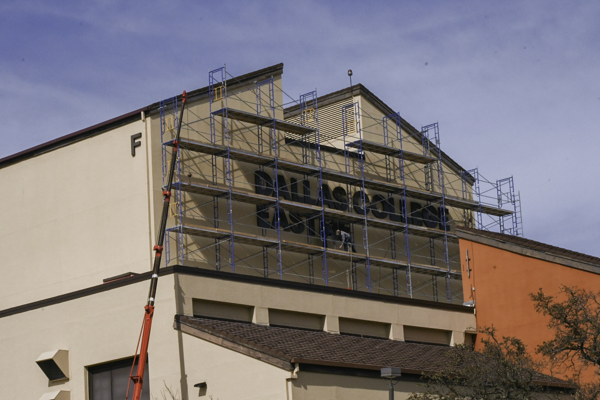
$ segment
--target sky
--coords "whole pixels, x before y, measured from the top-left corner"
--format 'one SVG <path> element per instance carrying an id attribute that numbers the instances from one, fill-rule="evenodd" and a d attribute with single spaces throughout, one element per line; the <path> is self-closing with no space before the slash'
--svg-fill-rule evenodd
<path id="1" fill-rule="evenodd" d="M 524 237 L 600 257 L 600 208 L 594 199 L 600 198 L 599 174 L 600 118 L 600 2 L 572 0 L 485 1 L 481 0 L 345 1 L 210 1 L 198 0 L 142 1 L 92 0 L 82 1 L 3 0 L 0 4 L 0 154 L 1 158 L 183 92 L 207 86 L 208 71 L 226 64 L 229 74 L 238 75 L 284 62 L 283 90 L 295 98 L 316 88 L 320 96 L 349 86 L 347 70 L 353 69 L 353 84 L 362 83 L 415 127 L 439 122 L 442 149 L 467 170 L 476 167 L 489 181 L 513 176 L 516 188 L 521 194 Z"/>

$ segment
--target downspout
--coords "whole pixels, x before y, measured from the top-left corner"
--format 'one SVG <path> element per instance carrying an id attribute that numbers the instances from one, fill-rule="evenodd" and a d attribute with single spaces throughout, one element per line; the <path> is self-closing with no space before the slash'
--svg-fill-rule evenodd
<path id="1" fill-rule="evenodd" d="M 291 374 L 290 378 L 286 378 L 286 390 L 287 400 L 293 400 L 292 391 L 292 380 L 298 378 L 298 373 L 300 369 L 299 367 L 299 363 L 294 363 L 294 368 Z"/>

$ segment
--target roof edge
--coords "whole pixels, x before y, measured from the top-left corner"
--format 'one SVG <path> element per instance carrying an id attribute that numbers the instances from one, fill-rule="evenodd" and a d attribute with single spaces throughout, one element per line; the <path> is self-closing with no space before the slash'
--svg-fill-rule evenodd
<path id="1" fill-rule="evenodd" d="M 235 88 L 257 80 L 267 79 L 271 75 L 283 74 L 284 63 L 280 63 L 268 67 L 238 76 L 226 79 L 227 88 Z M 187 101 L 195 101 L 208 96 L 209 86 L 206 86 L 186 93 Z M 155 112 L 160 108 L 160 102 L 155 102 L 147 107 L 149 115 Z M 182 101 L 182 95 L 172 96 L 177 97 L 178 101 Z"/>
<path id="2" fill-rule="evenodd" d="M 287 289 L 308 291 L 345 296 L 377 301 L 391 302 L 422 307 L 439 309 L 472 314 L 475 310 L 471 307 L 456 304 L 440 303 L 431 301 L 374 294 L 365 292 L 351 291 L 346 290 L 293 282 L 267 278 L 256 277 L 248 275 L 230 273 L 175 265 L 161 268 L 158 275 L 163 276 L 175 273 L 241 282 L 246 283 L 280 287 Z M 54 305 L 140 282 L 151 279 L 151 270 L 142 273 L 81 289 L 47 298 L 15 306 L 0 310 L 0 318 L 6 317 Z"/>
<path id="3" fill-rule="evenodd" d="M 328 105 L 357 95 L 361 95 L 382 111 L 386 115 L 390 115 L 396 113 L 395 111 L 361 83 L 321 96 L 317 98 L 320 107 Z M 442 160 L 452 168 L 456 172 L 460 174 L 465 171 L 466 177 L 470 184 L 474 184 L 474 178 L 460 165 L 447 154 L 440 149 Z M 420 131 L 407 121 L 401 115 L 401 125 L 412 137 L 421 142 L 423 137 Z M 284 119 L 292 117 L 300 113 L 300 105 L 296 104 L 289 107 L 284 110 Z M 436 146 L 432 143 L 430 147 L 434 154 L 439 154 Z"/>
<path id="4" fill-rule="evenodd" d="M 142 112 L 149 114 L 159 109 L 160 101 L 152 104 L 91 126 L 66 135 L 62 136 L 0 159 L 0 169 L 25 160 L 29 159 L 102 133 L 114 128 L 122 126 L 140 119 Z M 283 62 L 275 65 L 231 78 L 226 81 L 228 86 L 235 87 L 247 83 L 252 80 L 271 74 L 283 73 Z M 193 100 L 203 97 L 208 94 L 208 85 L 206 87 L 194 90 L 187 93 L 188 99 Z M 178 100 L 181 100 L 182 95 L 177 95 Z"/>
<path id="5" fill-rule="evenodd" d="M 141 113 L 147 111 L 147 107 L 141 108 L 111 119 L 66 135 L 57 138 L 0 159 L 0 169 L 25 160 L 31 158 L 35 157 L 65 146 L 91 137 L 115 128 L 134 122 L 139 119 L 141 120 Z"/>
<path id="6" fill-rule="evenodd" d="M 512 240 L 513 236 L 504 234 L 457 226 L 456 233 L 459 239 L 467 240 L 514 253 L 520 255 L 558 264 L 569 267 L 600 275 L 600 259 L 595 257 L 535 241 L 529 239 L 519 238 L 519 244 Z M 582 256 L 594 258 L 598 260 L 598 264 L 574 258 L 578 256 Z M 570 253 L 575 257 L 553 253 L 551 249 L 555 249 Z M 548 251 L 533 248 L 532 246 L 527 246 L 526 244 L 547 246 Z"/>
<path id="7" fill-rule="evenodd" d="M 295 357 L 291 359 L 292 363 L 308 364 L 324 366 L 331 367 L 335 367 L 356 369 L 371 370 L 376 370 L 378 371 L 382 368 L 387 366 L 385 365 L 359 364 L 355 363 L 340 362 L 324 361 L 326 360 L 308 359 Z M 418 375 L 434 374 L 434 371 L 425 371 L 402 368 L 402 373 Z"/>

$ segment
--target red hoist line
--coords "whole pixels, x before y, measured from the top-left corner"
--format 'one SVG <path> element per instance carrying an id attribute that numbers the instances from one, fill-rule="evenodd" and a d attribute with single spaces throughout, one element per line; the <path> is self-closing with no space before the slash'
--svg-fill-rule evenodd
<path id="1" fill-rule="evenodd" d="M 166 188 L 163 192 L 164 199 L 160 229 L 158 234 L 157 245 L 152 249 L 156 252 L 154 262 L 147 304 L 144 309 L 144 318 L 142 328 L 140 335 L 141 341 L 141 347 L 139 353 L 139 360 L 137 369 L 137 373 L 133 375 L 136 360 L 134 359 L 126 396 L 126 400 L 128 399 L 130 383 L 134 382 L 133 400 L 140 400 L 142 389 L 145 368 L 147 361 L 147 353 L 151 329 L 155 306 L 154 305 L 162 254 L 170 203 L 171 193 L 175 168 L 178 152 L 183 113 L 186 105 L 186 92 L 184 91 L 182 97 L 182 106 L 179 117 L 176 137 L 173 142 L 173 148 L 168 178 Z M 138 348 L 136 348 L 136 357 L 140 342 L 138 339 Z"/>

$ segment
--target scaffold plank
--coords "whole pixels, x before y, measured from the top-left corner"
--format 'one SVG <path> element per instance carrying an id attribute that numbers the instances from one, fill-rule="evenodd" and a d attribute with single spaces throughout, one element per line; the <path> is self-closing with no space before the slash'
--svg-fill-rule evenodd
<path id="1" fill-rule="evenodd" d="M 189 139 L 180 139 L 180 148 L 212 155 L 223 156 L 227 154 L 227 148 L 221 145 L 209 144 Z M 231 147 L 229 153 L 231 158 L 238 161 L 267 166 L 274 163 L 274 158 Z M 303 164 L 282 159 L 278 159 L 278 169 L 311 176 L 319 173 L 319 168 L 308 164 Z M 342 172 L 323 168 L 322 175 L 324 180 L 353 185 L 360 185 L 362 180 L 355 176 Z M 364 179 L 365 188 L 386 193 L 399 194 L 404 190 L 403 186 L 394 183 L 369 179 Z M 437 203 L 441 201 L 442 197 L 440 193 L 406 187 L 406 196 L 410 198 Z M 479 203 L 473 200 L 462 199 L 452 196 L 446 196 L 446 204 L 453 207 L 475 211 L 479 210 Z M 497 216 L 510 215 L 512 211 L 481 204 L 482 212 Z"/>
<path id="2" fill-rule="evenodd" d="M 359 140 L 346 144 L 347 147 L 359 149 L 362 147 L 362 151 L 367 151 L 383 155 L 393 156 L 398 158 L 402 158 L 406 161 L 421 163 L 426 164 L 437 161 L 437 158 L 393 148 L 382 144 L 364 140 Z"/>
<path id="3" fill-rule="evenodd" d="M 228 195 L 228 189 L 212 185 L 188 182 L 177 182 L 175 187 L 180 187 L 182 191 L 203 195 L 217 197 L 222 197 Z M 276 203 L 276 198 L 238 190 L 232 190 L 231 195 L 233 200 L 250 204 L 268 206 L 274 206 Z M 280 203 L 285 210 L 300 213 L 312 213 L 321 211 L 320 207 L 312 205 L 284 200 L 280 199 Z"/>
<path id="4" fill-rule="evenodd" d="M 221 240 L 230 240 L 231 234 L 229 230 L 199 226 L 190 224 L 185 224 L 180 228 L 183 233 L 189 235 Z M 261 247 L 277 246 L 278 242 L 277 238 L 271 238 L 244 233 L 234 232 L 234 238 L 235 243 Z M 286 251 L 303 254 L 319 255 L 324 252 L 323 247 L 309 244 L 281 240 L 281 249 Z M 437 276 L 445 276 L 449 274 L 451 278 L 460 279 L 462 274 L 458 271 L 451 271 L 433 266 L 418 264 L 410 264 L 411 272 Z M 364 255 L 327 248 L 327 257 L 333 260 L 349 262 L 360 262 L 364 261 Z M 386 268 L 403 270 L 408 268 L 407 264 L 397 260 L 371 256 L 369 259 L 371 265 Z"/>
<path id="5" fill-rule="evenodd" d="M 453 207 L 465 209 L 475 211 L 479 211 L 479 204 L 474 201 L 463 199 L 458 198 L 450 196 L 446 196 L 446 205 Z M 482 212 L 490 215 L 499 216 L 504 216 L 509 215 L 514 213 L 513 211 L 482 204 L 481 209 Z"/>
<path id="6" fill-rule="evenodd" d="M 274 122 L 277 129 L 291 133 L 301 135 L 306 135 L 315 132 L 315 129 L 300 125 L 264 116 L 256 114 L 228 108 L 223 108 L 213 112 L 213 115 L 227 116 L 227 118 L 262 126 L 270 125 Z"/>

